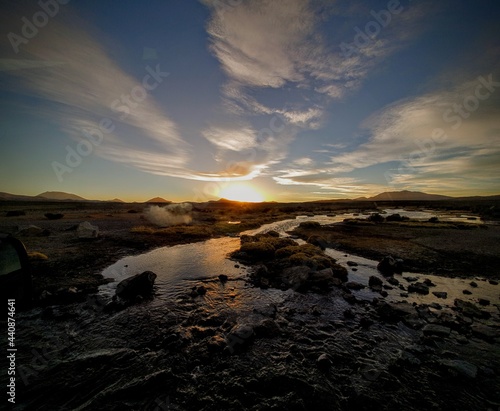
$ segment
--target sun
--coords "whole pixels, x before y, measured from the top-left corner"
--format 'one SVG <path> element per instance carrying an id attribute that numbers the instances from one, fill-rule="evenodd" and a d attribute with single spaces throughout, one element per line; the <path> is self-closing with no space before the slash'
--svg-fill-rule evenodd
<path id="1" fill-rule="evenodd" d="M 251 185 L 242 183 L 235 184 L 231 184 L 221 190 L 219 194 L 221 198 L 225 198 L 229 200 L 245 202 L 260 202 L 264 201 L 264 196 L 253 187 Z"/>

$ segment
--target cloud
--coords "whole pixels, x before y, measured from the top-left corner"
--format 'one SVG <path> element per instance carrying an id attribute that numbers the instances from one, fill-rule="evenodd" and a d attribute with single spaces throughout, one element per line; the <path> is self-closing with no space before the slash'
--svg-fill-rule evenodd
<path id="1" fill-rule="evenodd" d="M 254 147 L 256 143 L 256 138 L 255 133 L 250 127 L 213 127 L 203 132 L 203 134 L 206 139 L 218 147 L 229 150 L 238 151 Z"/>

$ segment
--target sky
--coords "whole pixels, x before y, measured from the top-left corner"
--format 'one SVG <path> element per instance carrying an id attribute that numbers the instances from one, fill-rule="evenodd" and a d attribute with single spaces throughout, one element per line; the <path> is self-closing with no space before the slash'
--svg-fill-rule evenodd
<path id="1" fill-rule="evenodd" d="M 159 0 L 137 1 L 60 0 L 10 1 L 0 3 L 0 191 L 31 196 L 46 191 L 67 191 L 89 199 L 139 201 L 158 196 L 174 201 L 206 201 L 220 198 L 275 201 L 306 201 L 370 196 L 386 191 L 412 190 L 456 196 L 500 194 L 500 4 L 497 0 L 465 1 L 390 0 L 386 1 L 310 0 Z"/>

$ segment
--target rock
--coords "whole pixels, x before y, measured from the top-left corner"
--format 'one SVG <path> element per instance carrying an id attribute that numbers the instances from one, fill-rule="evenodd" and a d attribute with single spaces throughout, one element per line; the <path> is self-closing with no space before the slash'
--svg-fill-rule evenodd
<path id="1" fill-rule="evenodd" d="M 386 297 L 388 296 L 388 292 L 384 290 L 380 291 L 381 296 L 385 298 Z"/>
<path id="2" fill-rule="evenodd" d="M 418 281 L 418 277 L 413 277 L 409 276 L 407 277 L 402 277 L 408 282 L 414 282 Z"/>
<path id="3" fill-rule="evenodd" d="M 275 337 L 279 335 L 280 333 L 280 329 L 277 323 L 271 319 L 264 319 L 264 320 L 257 324 L 254 328 L 255 335 L 259 337 Z"/>
<path id="4" fill-rule="evenodd" d="M 383 260 L 377 265 L 377 269 L 384 275 L 392 275 L 396 273 L 401 274 L 403 270 L 402 264 L 402 260 L 393 258 L 392 256 L 387 256 L 383 258 Z"/>
<path id="5" fill-rule="evenodd" d="M 236 268 L 240 268 L 240 265 L 239 264 L 235 264 L 234 267 Z"/>
<path id="6" fill-rule="evenodd" d="M 454 304 L 457 310 L 461 312 L 465 316 L 469 317 L 482 318 L 488 318 L 492 315 L 486 311 L 480 310 L 476 305 L 471 302 L 458 299 L 455 299 Z"/>
<path id="7" fill-rule="evenodd" d="M 422 332 L 426 335 L 435 335 L 441 337 L 448 337 L 450 334 L 451 330 L 450 328 L 435 324 L 428 324 L 423 327 Z"/>
<path id="8" fill-rule="evenodd" d="M 317 235 L 311 235 L 307 240 L 307 242 L 318 247 L 322 250 L 324 250 L 327 248 L 328 244 L 326 240 L 322 237 Z"/>
<path id="9" fill-rule="evenodd" d="M 400 214 L 393 214 L 386 217 L 386 221 L 390 222 L 391 221 L 400 222 L 404 220 Z"/>
<path id="10" fill-rule="evenodd" d="M 323 370 L 327 370 L 331 367 L 332 363 L 328 355 L 324 353 L 320 355 L 316 361 L 316 363 L 319 369 Z"/>
<path id="11" fill-rule="evenodd" d="M 435 302 L 434 302 L 430 304 L 429 307 L 437 310 L 441 310 L 442 308 L 443 307 L 439 304 Z"/>
<path id="12" fill-rule="evenodd" d="M 197 294 L 201 296 L 201 295 L 205 295 L 207 293 L 207 289 L 202 285 L 200 287 L 199 285 L 196 289 Z"/>
<path id="13" fill-rule="evenodd" d="M 375 286 L 382 286 L 383 282 L 381 279 L 375 276 L 370 276 L 369 281 L 369 285 L 372 289 Z"/>
<path id="14" fill-rule="evenodd" d="M 221 283 L 226 283 L 228 280 L 228 276 L 224 274 L 220 274 L 218 277 Z"/>
<path id="15" fill-rule="evenodd" d="M 415 310 L 413 306 L 407 303 L 397 303 L 399 304 L 382 302 L 377 305 L 377 311 L 380 316 L 382 320 L 389 322 L 397 322 L 410 315 L 415 314 Z"/>
<path id="16" fill-rule="evenodd" d="M 478 284 L 474 281 L 472 281 L 469 283 L 471 287 L 476 288 L 478 287 Z"/>
<path id="17" fill-rule="evenodd" d="M 437 297 L 437 298 L 446 299 L 447 297 L 447 292 L 443 292 L 435 291 L 431 293 Z"/>
<path id="18" fill-rule="evenodd" d="M 360 327 L 364 328 L 368 328 L 375 323 L 374 322 L 372 319 L 366 317 L 362 317 L 360 321 Z"/>
<path id="19" fill-rule="evenodd" d="M 266 317 L 275 318 L 277 312 L 277 308 L 275 304 L 268 304 L 261 307 L 254 308 L 253 312 L 262 315 Z"/>
<path id="20" fill-rule="evenodd" d="M 314 286 L 318 287 L 322 289 L 329 287 L 332 283 L 334 276 L 333 270 L 330 268 L 326 268 L 318 271 L 312 271 L 309 276 L 309 281 L 308 279 L 309 286 Z"/>
<path id="21" fill-rule="evenodd" d="M 417 282 L 415 283 L 413 283 L 408 286 L 408 292 L 412 293 L 413 292 L 425 295 L 429 294 L 429 290 L 428 286 L 423 283 Z"/>
<path id="22" fill-rule="evenodd" d="M 497 285 L 499 284 L 498 281 L 494 280 L 488 280 L 489 284 L 493 285 Z"/>
<path id="23" fill-rule="evenodd" d="M 139 295 L 145 298 L 151 297 L 153 293 L 153 288 L 154 282 L 157 276 L 156 274 L 150 271 L 146 271 L 144 272 L 125 279 L 120 282 L 117 286 L 115 295 L 125 300 L 133 300 Z"/>
<path id="24" fill-rule="evenodd" d="M 284 269 L 281 276 L 283 283 L 288 287 L 296 291 L 303 290 L 308 282 L 311 270 L 308 266 L 296 266 Z"/>
<path id="25" fill-rule="evenodd" d="M 392 285 L 397 286 L 400 284 L 399 281 L 400 280 L 395 279 L 397 278 L 391 277 L 387 279 L 387 282 Z"/>
<path id="26" fill-rule="evenodd" d="M 429 279 L 427 277 L 424 281 L 424 284 L 428 286 L 429 287 L 433 287 L 437 286 Z"/>
<path id="27" fill-rule="evenodd" d="M 456 377 L 461 377 L 469 379 L 475 379 L 477 375 L 478 370 L 477 366 L 462 360 L 452 359 L 450 360 L 441 360 L 440 364 L 447 369 L 447 371 Z"/>
<path id="28" fill-rule="evenodd" d="M 243 347 L 249 343 L 254 335 L 254 329 L 252 325 L 248 324 L 238 324 L 232 328 L 226 337 L 226 341 L 228 350 L 232 353 L 239 347 Z"/>
<path id="29" fill-rule="evenodd" d="M 365 379 L 372 382 L 376 381 L 380 376 L 381 375 L 381 371 L 374 369 L 368 369 L 370 370 L 363 371 L 362 374 Z"/>
<path id="30" fill-rule="evenodd" d="M 354 290 L 358 290 L 366 288 L 364 287 L 366 286 L 362 284 L 357 282 L 348 282 L 344 285 L 349 289 Z"/>
<path id="31" fill-rule="evenodd" d="M 405 292 L 401 292 L 403 293 L 400 293 L 400 296 L 404 298 L 408 298 L 409 296 L 409 294 Z"/>
<path id="32" fill-rule="evenodd" d="M 478 302 L 479 304 L 483 306 L 487 306 L 490 305 L 490 301 L 486 299 L 480 298 L 479 297 Z"/>
<path id="33" fill-rule="evenodd" d="M 357 263 L 353 261 L 347 261 L 347 265 L 350 267 L 354 267 L 358 266 L 358 263 Z"/>
<path id="34" fill-rule="evenodd" d="M 78 238 L 84 239 L 97 238 L 99 235 L 99 227 L 95 226 L 88 222 L 83 222 L 79 224 L 77 228 L 77 232 Z"/>
<path id="35" fill-rule="evenodd" d="M 494 342 L 495 338 L 496 338 L 500 337 L 500 332 L 491 327 L 481 324 L 476 323 L 471 326 L 472 334 L 478 338 L 479 338 L 489 342 Z"/>
<path id="36" fill-rule="evenodd" d="M 466 289 L 462 291 L 464 295 L 471 295 L 472 293 L 472 292 Z"/>
<path id="37" fill-rule="evenodd" d="M 41 228 L 37 226 L 33 225 L 28 225 L 30 226 L 19 227 L 18 231 L 17 231 L 16 235 L 21 236 L 31 237 L 32 236 L 42 236 L 44 232 L 45 231 Z"/>

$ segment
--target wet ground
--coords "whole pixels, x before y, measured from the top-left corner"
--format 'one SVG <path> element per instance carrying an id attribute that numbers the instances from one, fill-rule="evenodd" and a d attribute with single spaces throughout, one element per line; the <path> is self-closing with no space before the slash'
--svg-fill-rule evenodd
<path id="1" fill-rule="evenodd" d="M 247 268 L 222 257 L 239 246 L 239 239 L 227 237 L 197 244 L 182 245 L 153 251 L 141 256 L 124 258 L 103 273 L 118 279 L 142 270 L 153 269 L 158 275 L 155 298 L 118 312 L 105 312 L 115 283 L 102 286 L 98 295 L 89 297 L 84 303 L 35 309 L 18 315 L 19 379 L 18 403 L 15 409 L 57 410 L 61 409 L 100 410 L 136 409 L 141 410 L 262 410 L 498 410 L 500 378 L 499 302 L 500 286 L 483 279 L 446 278 L 417 273 L 395 275 L 399 285 L 391 283 L 377 272 L 374 261 L 332 250 L 326 251 L 349 269 L 349 282 L 356 282 L 365 288 L 336 287 L 319 294 L 256 288 L 247 282 Z M 412 277 L 433 282 L 430 295 L 408 294 L 408 286 L 416 281 Z M 386 296 L 365 286 L 372 274 L 381 279 Z M 298 223 L 291 221 L 268 226 L 254 232 L 275 229 L 283 233 Z M 193 286 L 205 286 L 206 294 L 193 297 L 189 294 Z M 446 291 L 447 299 L 436 297 L 431 291 Z M 219 274 L 228 275 L 228 282 L 220 282 Z M 489 305 L 479 305 L 479 298 L 489 301 Z M 461 288 L 471 289 L 472 294 L 464 295 Z"/>

